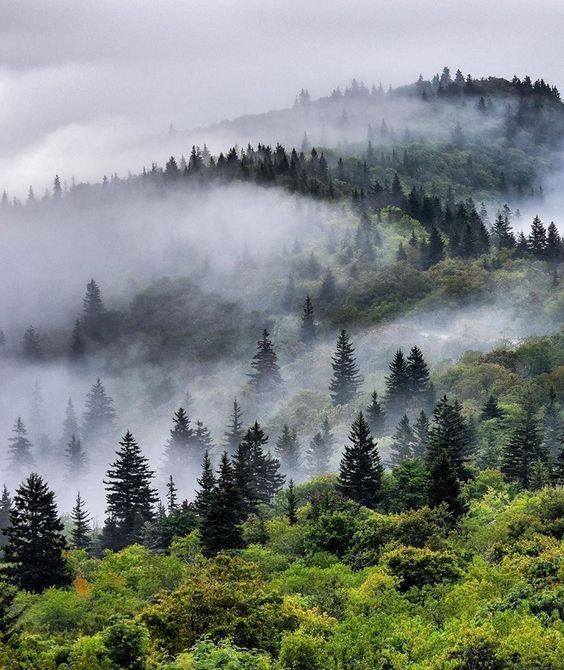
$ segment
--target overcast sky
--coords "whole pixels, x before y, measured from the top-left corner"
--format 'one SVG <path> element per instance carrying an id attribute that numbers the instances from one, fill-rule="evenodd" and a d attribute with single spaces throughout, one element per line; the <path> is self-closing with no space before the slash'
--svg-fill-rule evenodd
<path id="1" fill-rule="evenodd" d="M 32 183 L 39 191 L 58 172 L 66 179 L 99 179 L 103 173 L 122 172 L 164 158 L 147 138 L 166 131 L 171 122 L 180 129 L 203 125 L 242 114 L 289 106 L 300 87 L 307 87 L 315 98 L 356 77 L 370 83 L 399 85 L 416 79 L 420 72 L 427 78 L 446 64 L 476 76 L 489 75 L 542 77 L 564 90 L 562 27 L 564 23 L 564 4 L 559 0 L 464 0 L 367 0 L 346 2 L 333 0 L 150 0 L 10 0 L 1 4 L 0 35 L 0 187 L 19 195 Z"/>

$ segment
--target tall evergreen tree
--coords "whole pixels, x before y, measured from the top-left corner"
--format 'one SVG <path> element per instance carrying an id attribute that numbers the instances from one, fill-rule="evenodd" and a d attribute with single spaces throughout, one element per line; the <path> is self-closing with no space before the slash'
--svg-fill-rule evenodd
<path id="1" fill-rule="evenodd" d="M 361 411 L 352 425 L 349 437 L 350 444 L 345 446 L 340 466 L 338 487 L 341 493 L 361 505 L 374 509 L 380 498 L 383 471 L 376 444 L 371 436 L 369 427 Z"/>
<path id="2" fill-rule="evenodd" d="M 445 394 L 436 406 L 433 412 L 433 422 L 429 431 L 429 437 L 427 453 L 427 461 L 430 466 L 435 461 L 444 467 L 443 459 L 439 455 L 443 450 L 447 455 L 456 479 L 466 479 L 468 474 L 466 465 L 470 454 L 467 427 L 461 413 L 461 407 L 457 402 L 450 404 Z"/>
<path id="3" fill-rule="evenodd" d="M 393 441 L 391 447 L 390 461 L 395 467 L 407 458 L 411 458 L 415 457 L 416 439 L 408 417 L 404 414 L 397 426 L 393 437 Z"/>
<path id="4" fill-rule="evenodd" d="M 304 303 L 303 310 L 301 328 L 301 336 L 303 341 L 307 343 L 312 341 L 315 338 L 316 332 L 314 320 L 314 315 L 313 304 L 309 295 L 307 295 Z"/>
<path id="5" fill-rule="evenodd" d="M 496 399 L 491 393 L 482 408 L 480 416 L 481 420 L 487 420 L 501 418 L 504 413 L 499 407 Z"/>
<path id="6" fill-rule="evenodd" d="M 233 402 L 233 407 L 231 417 L 224 436 L 224 442 L 226 450 L 230 455 L 234 454 L 243 438 L 244 434 L 242 419 L 242 413 L 236 397 Z"/>
<path id="7" fill-rule="evenodd" d="M 11 497 L 5 484 L 3 485 L 2 494 L 0 500 L 0 548 L 4 546 L 8 540 L 6 533 L 6 531 L 10 523 L 10 514 L 12 502 Z"/>
<path id="8" fill-rule="evenodd" d="M 317 476 L 328 472 L 329 470 L 331 451 L 321 432 L 317 432 L 312 438 L 306 451 L 306 470 L 310 476 Z"/>
<path id="9" fill-rule="evenodd" d="M 74 435 L 73 435 L 67 446 L 66 453 L 66 479 L 73 482 L 81 478 L 86 474 L 87 468 L 87 457 L 82 448 L 80 440 Z"/>
<path id="10" fill-rule="evenodd" d="M 354 354 L 354 348 L 346 331 L 342 330 L 337 340 L 336 351 L 332 358 L 332 362 L 333 376 L 329 387 L 332 400 L 334 405 L 342 405 L 347 404 L 356 398 L 362 381 Z"/>
<path id="11" fill-rule="evenodd" d="M 105 339 L 106 313 L 99 286 L 95 280 L 91 279 L 86 288 L 86 293 L 83 300 L 82 323 L 85 334 L 92 339 L 96 341 L 101 341 Z"/>
<path id="12" fill-rule="evenodd" d="M 547 243 L 547 232 L 539 217 L 535 216 L 531 226 L 531 232 L 528 238 L 528 245 L 533 254 L 538 258 L 543 258 L 545 254 Z"/>
<path id="13" fill-rule="evenodd" d="M 71 518 L 73 525 L 71 532 L 71 538 L 72 548 L 79 549 L 89 550 L 91 543 L 91 536 L 90 517 L 85 507 L 85 502 L 78 491 L 75 503 L 71 513 Z"/>
<path id="14" fill-rule="evenodd" d="M 198 488 L 197 489 L 194 504 L 197 513 L 201 520 L 206 519 L 211 507 L 212 497 L 216 484 L 215 477 L 210 457 L 207 451 L 202 461 L 202 468 L 200 477 L 197 481 Z"/>
<path id="15" fill-rule="evenodd" d="M 515 482 L 524 489 L 530 488 L 535 463 L 539 461 L 546 462 L 547 456 L 543 446 L 543 441 L 539 423 L 531 404 L 527 403 L 520 419 L 510 439 L 503 449 L 501 469 L 508 480 Z"/>
<path id="16" fill-rule="evenodd" d="M 297 511 L 297 496 L 296 498 L 294 483 L 291 478 L 288 485 L 287 500 L 287 518 L 290 525 L 294 525 L 298 522 Z"/>
<path id="17" fill-rule="evenodd" d="M 174 512 L 178 507 L 178 492 L 172 475 L 170 475 L 166 485 L 167 491 L 166 495 L 167 505 L 167 511 L 169 515 L 174 513 Z"/>
<path id="18" fill-rule="evenodd" d="M 411 349 L 406 361 L 407 375 L 409 379 L 410 392 L 418 399 L 423 399 L 429 388 L 430 379 L 429 370 L 421 351 L 418 346 L 413 346 Z"/>
<path id="19" fill-rule="evenodd" d="M 25 359 L 31 362 L 35 362 L 40 361 L 43 357 L 43 350 L 39 336 L 33 326 L 29 326 L 24 334 L 22 344 L 22 353 Z"/>
<path id="20" fill-rule="evenodd" d="M 170 432 L 170 436 L 165 449 L 165 459 L 166 463 L 165 468 L 167 474 L 174 472 L 182 472 L 183 470 L 192 468 L 201 462 L 201 458 L 196 449 L 193 449 L 192 441 L 194 437 L 194 431 L 190 424 L 190 420 L 185 410 L 181 407 L 173 414 L 173 426 Z"/>
<path id="21" fill-rule="evenodd" d="M 389 366 L 390 372 L 385 378 L 386 388 L 386 395 L 385 402 L 388 421 L 394 424 L 403 414 L 410 397 L 412 384 L 408 369 L 408 364 L 401 349 L 397 349 L 393 359 Z"/>
<path id="22" fill-rule="evenodd" d="M 58 516 L 54 493 L 37 473 L 31 473 L 17 489 L 10 514 L 10 524 L 6 532 L 8 541 L 4 549 L 4 559 L 7 565 L 6 572 L 17 584 L 22 589 L 38 593 L 51 586 L 63 587 L 70 582 L 70 574 L 62 552 L 67 547 L 63 532 L 63 524 Z"/>
<path id="23" fill-rule="evenodd" d="M 211 497 L 211 504 L 207 515 L 201 519 L 201 536 L 207 555 L 213 555 L 223 550 L 243 547 L 242 533 L 239 525 L 241 504 L 239 491 L 236 484 L 234 469 L 227 452 L 223 452 L 217 476 L 217 482 Z"/>
<path id="24" fill-rule="evenodd" d="M 376 437 L 380 437 L 384 434 L 386 423 L 386 415 L 381 403 L 378 399 L 378 393 L 374 390 L 371 395 L 371 401 L 369 405 L 366 409 L 366 417 L 369 424 L 372 435 Z"/>
<path id="25" fill-rule="evenodd" d="M 426 246 L 426 251 L 424 261 L 426 267 L 430 267 L 442 261 L 445 255 L 444 250 L 444 242 L 437 228 L 433 225 L 430 232 L 428 244 Z"/>
<path id="26" fill-rule="evenodd" d="M 322 425 L 321 431 L 322 437 L 326 446 L 330 458 L 333 452 L 336 442 L 327 415 L 325 415 Z"/>
<path id="27" fill-rule="evenodd" d="M 251 363 L 254 372 L 248 375 L 250 378 L 250 384 L 255 393 L 259 395 L 272 392 L 281 386 L 282 380 L 277 360 L 277 356 L 272 346 L 272 342 L 269 338 L 269 332 L 265 329 L 261 340 L 257 342 L 258 350 Z"/>
<path id="28" fill-rule="evenodd" d="M 300 450 L 296 431 L 289 428 L 288 424 L 284 424 L 282 431 L 278 439 L 274 450 L 280 462 L 282 470 L 287 473 L 297 474 L 300 466 Z"/>
<path id="29" fill-rule="evenodd" d="M 413 431 L 415 439 L 414 452 L 416 457 L 420 458 L 424 458 L 427 452 L 429 437 L 429 428 L 430 424 L 429 419 L 424 411 L 421 410 L 414 425 Z"/>
<path id="30" fill-rule="evenodd" d="M 77 319 L 74 325 L 71 337 L 69 352 L 70 361 L 77 362 L 83 360 L 86 353 L 86 347 L 84 339 L 82 335 L 80 324 L 80 320 Z"/>
<path id="31" fill-rule="evenodd" d="M 151 485 L 154 472 L 150 470 L 148 461 L 131 433 L 128 431 L 119 443 L 120 447 L 116 452 L 117 457 L 108 470 L 104 483 L 106 488 L 106 512 L 108 521 L 104 530 L 104 545 L 113 549 L 120 549 L 140 539 L 142 527 L 145 522 L 152 520 L 154 513 L 154 506 L 158 499 L 156 492 Z"/>
<path id="32" fill-rule="evenodd" d="M 460 483 L 458 478 L 456 466 L 452 458 L 452 454 L 446 446 L 432 442 L 429 448 L 427 462 L 429 473 L 429 484 L 428 499 L 430 508 L 434 508 L 445 505 L 452 520 L 456 522 L 465 512 L 465 506 L 461 496 Z"/>
<path id="33" fill-rule="evenodd" d="M 8 454 L 9 452 L 9 468 L 14 478 L 20 478 L 29 473 L 35 465 L 35 461 L 32 451 L 32 445 L 27 436 L 27 430 L 21 418 L 17 417 L 12 433 L 15 435 L 9 439 Z"/>
<path id="34" fill-rule="evenodd" d="M 196 467 L 201 462 L 203 457 L 206 452 L 212 452 L 214 447 L 213 441 L 209 430 L 200 420 L 196 420 L 195 428 L 190 442 L 192 454 L 193 454 L 192 459 Z"/>
<path id="35" fill-rule="evenodd" d="M 73 435 L 79 438 L 79 428 L 72 399 L 69 397 L 65 410 L 62 429 L 62 435 L 60 441 L 61 448 L 65 448 L 71 440 Z"/>
<path id="36" fill-rule="evenodd" d="M 115 425 L 116 415 L 113 399 L 107 394 L 104 386 L 98 377 L 96 381 L 87 395 L 85 404 L 86 408 L 83 418 L 83 429 L 82 434 L 87 439 L 89 444 L 92 442 L 96 443 L 100 441 L 110 439 L 112 435 Z"/>

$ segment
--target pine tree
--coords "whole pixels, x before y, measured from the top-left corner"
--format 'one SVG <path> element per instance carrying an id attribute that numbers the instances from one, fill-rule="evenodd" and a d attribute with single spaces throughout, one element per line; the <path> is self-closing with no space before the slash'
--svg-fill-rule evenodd
<path id="1" fill-rule="evenodd" d="M 62 435 L 60 441 L 61 448 L 66 448 L 73 436 L 73 435 L 79 438 L 79 430 L 78 423 L 74 409 L 74 406 L 71 398 L 69 397 L 65 411 L 62 429 Z"/>
<path id="2" fill-rule="evenodd" d="M 304 303 L 301 327 L 301 334 L 302 340 L 306 343 L 310 342 L 315 338 L 316 332 L 314 321 L 314 316 L 313 305 L 310 296 L 307 295 Z"/>
<path id="3" fill-rule="evenodd" d="M 17 584 L 22 589 L 34 592 L 40 592 L 52 586 L 61 587 L 69 583 L 70 575 L 62 553 L 66 546 L 63 532 L 63 524 L 58 516 L 54 493 L 37 473 L 31 473 L 16 491 L 10 515 L 10 524 L 6 532 L 8 541 L 4 549 L 4 560 L 7 565 L 6 572 Z"/>
<path id="4" fill-rule="evenodd" d="M 461 407 L 457 402 L 450 404 L 445 394 L 436 406 L 433 412 L 433 422 L 429 431 L 429 436 L 427 454 L 427 461 L 430 467 L 432 462 L 443 463 L 440 454 L 444 451 L 447 455 L 455 477 L 458 480 L 467 478 L 467 471 L 466 466 L 470 453 L 467 427 L 461 413 Z"/>
<path id="5" fill-rule="evenodd" d="M 185 410 L 181 407 L 173 414 L 173 427 L 170 431 L 170 436 L 165 449 L 165 460 L 166 462 L 165 469 L 168 475 L 173 472 L 180 472 L 197 466 L 201 461 L 201 457 L 193 447 L 192 442 L 194 435 L 194 431 L 190 425 L 190 421 Z"/>
<path id="6" fill-rule="evenodd" d="M 418 416 L 413 430 L 415 439 L 414 452 L 415 456 L 419 458 L 424 458 L 427 452 L 429 437 L 429 430 L 430 422 L 425 412 L 421 410 Z"/>
<path id="7" fill-rule="evenodd" d="M 166 485 L 167 491 L 166 495 L 167 503 L 167 511 L 169 515 L 173 513 L 177 508 L 178 492 L 172 475 L 170 475 Z"/>
<path id="8" fill-rule="evenodd" d="M 158 499 L 156 491 L 150 486 L 154 473 L 150 470 L 148 460 L 143 455 L 139 446 L 131 433 L 128 431 L 119 443 L 120 447 L 116 452 L 117 457 L 108 470 L 104 483 L 106 488 L 106 511 L 108 522 L 104 530 L 104 546 L 117 550 L 140 539 L 143 524 L 153 518 L 153 508 Z"/>
<path id="9" fill-rule="evenodd" d="M 224 443 L 227 451 L 231 456 L 236 452 L 237 448 L 242 440 L 244 435 L 244 432 L 242 420 L 242 413 L 236 397 L 233 402 L 233 408 L 230 421 L 224 436 Z"/>
<path id="10" fill-rule="evenodd" d="M 366 409 L 366 417 L 370 427 L 371 433 L 374 437 L 379 437 L 384 434 L 386 423 L 386 415 L 381 403 L 378 399 L 378 395 L 376 391 L 373 391 L 371 395 L 371 400 L 370 404 Z"/>
<path id="11" fill-rule="evenodd" d="M 23 338 L 22 355 L 23 353 L 24 358 L 31 362 L 35 362 L 40 361 L 43 357 L 43 351 L 39 336 L 32 325 L 25 332 Z"/>
<path id="12" fill-rule="evenodd" d="M 87 457 L 82 448 L 80 440 L 73 434 L 67 446 L 66 453 L 66 479 L 73 482 L 81 478 L 85 475 L 87 468 Z"/>
<path id="13" fill-rule="evenodd" d="M 317 432 L 310 441 L 309 446 L 306 452 L 306 470 L 310 476 L 314 477 L 328 472 L 329 470 L 331 451 L 321 432 Z"/>
<path id="14" fill-rule="evenodd" d="M 275 448 L 275 452 L 280 462 L 283 472 L 294 474 L 298 472 L 300 465 L 300 451 L 296 431 L 289 428 L 288 424 L 284 424 L 282 431 L 277 441 Z"/>
<path id="15" fill-rule="evenodd" d="M 491 393 L 482 408 L 480 416 L 481 420 L 487 420 L 500 418 L 504 415 L 503 411 L 499 407 L 496 399 Z"/>
<path id="16" fill-rule="evenodd" d="M 257 395 L 267 394 L 272 392 L 281 386 L 282 381 L 276 355 L 269 337 L 269 332 L 265 329 L 261 340 L 257 342 L 258 350 L 251 363 L 254 372 L 249 374 L 251 387 Z"/>
<path id="17" fill-rule="evenodd" d="M 76 319 L 71 337 L 69 354 L 70 358 L 73 362 L 77 362 L 83 360 L 86 353 L 86 346 L 81 332 L 80 321 Z"/>
<path id="18" fill-rule="evenodd" d="M 71 532 L 71 538 L 72 548 L 79 549 L 89 550 L 91 543 L 91 536 L 90 517 L 85 508 L 85 502 L 78 491 L 76 501 L 71 513 L 71 518 L 73 525 Z"/>
<path id="19" fill-rule="evenodd" d="M 2 494 L 0 500 L 0 548 L 6 545 L 8 538 L 7 539 L 6 531 L 10 524 L 10 513 L 12 502 L 11 497 L 5 484 L 3 485 Z"/>
<path id="20" fill-rule="evenodd" d="M 27 430 L 21 418 L 17 417 L 13 430 L 14 437 L 10 438 L 8 447 L 9 457 L 9 468 L 14 478 L 20 478 L 29 473 L 35 465 L 35 460 L 32 453 L 32 445 L 27 436 Z"/>
<path id="21" fill-rule="evenodd" d="M 385 401 L 387 418 L 392 424 L 396 422 L 404 412 L 410 397 L 412 384 L 408 369 L 408 364 L 401 349 L 397 349 L 393 359 L 389 366 L 390 371 L 389 375 L 385 378 L 386 388 L 386 396 Z"/>
<path id="22" fill-rule="evenodd" d="M 465 506 L 461 497 L 460 483 L 457 474 L 457 468 L 452 458 L 452 454 L 445 445 L 434 445 L 429 447 L 427 462 L 429 473 L 429 482 L 428 499 L 430 508 L 434 508 L 444 505 L 453 521 L 455 522 L 465 513 Z"/>
<path id="23" fill-rule="evenodd" d="M 336 351 L 332 358 L 333 377 L 329 387 L 332 400 L 334 405 L 342 405 L 347 404 L 356 398 L 362 381 L 354 354 L 354 348 L 346 331 L 342 330 L 337 340 Z"/>
<path id="24" fill-rule="evenodd" d="M 531 232 L 528 238 L 528 245 L 533 254 L 538 258 L 543 258 L 545 254 L 547 243 L 547 232 L 539 217 L 535 216 L 531 226 Z"/>
<path id="25" fill-rule="evenodd" d="M 88 444 L 111 438 L 115 424 L 116 416 L 113 399 L 106 392 L 104 386 L 99 377 L 87 395 L 85 404 L 86 408 L 83 419 L 83 436 L 88 439 Z"/>
<path id="26" fill-rule="evenodd" d="M 288 485 L 287 500 L 287 518 L 290 525 L 294 525 L 298 522 L 297 511 L 297 498 L 295 492 L 294 483 L 291 478 Z"/>
<path id="27" fill-rule="evenodd" d="M 429 387 L 430 379 L 429 370 L 422 353 L 418 346 L 414 346 L 410 351 L 406 363 L 406 369 L 409 380 L 410 392 L 415 398 L 424 399 Z"/>
<path id="28" fill-rule="evenodd" d="M 215 476 L 213 470 L 212 464 L 208 452 L 206 452 L 202 461 L 202 468 L 201 475 L 197 482 L 198 487 L 195 498 L 194 505 L 197 513 L 201 519 L 206 519 L 211 507 L 212 497 L 216 484 Z"/>
<path id="29" fill-rule="evenodd" d="M 361 505 L 374 509 L 380 497 L 383 469 L 381 464 L 377 447 L 371 436 L 369 427 L 361 411 L 352 425 L 349 437 L 350 445 L 346 444 L 340 464 L 339 479 L 338 487 L 341 493 Z"/>
<path id="30" fill-rule="evenodd" d="M 390 459 L 392 465 L 397 466 L 407 458 L 413 458 L 415 455 L 416 439 L 407 415 L 404 414 L 397 426 L 393 438 Z"/>
<path id="31" fill-rule="evenodd" d="M 217 483 L 212 493 L 210 507 L 206 516 L 202 518 L 201 527 L 201 536 L 207 555 L 213 555 L 223 550 L 239 548 L 243 546 L 241 530 L 239 525 L 241 504 L 239 491 L 236 484 L 235 473 L 227 452 L 223 452 L 221 459 L 217 477 Z"/>
<path id="32" fill-rule="evenodd" d="M 95 280 L 91 279 L 86 288 L 86 293 L 83 301 L 82 324 L 86 335 L 96 341 L 101 341 L 105 338 L 106 312 L 101 295 L 100 288 Z"/>
<path id="33" fill-rule="evenodd" d="M 509 441 L 503 448 L 501 469 L 508 480 L 515 482 L 521 487 L 526 489 L 530 487 L 534 464 L 538 461 L 547 461 L 547 455 L 543 447 L 543 442 L 539 424 L 531 405 L 527 403 L 520 419 Z"/>
<path id="34" fill-rule="evenodd" d="M 562 241 L 559 234 L 558 229 L 554 222 L 551 222 L 547 231 L 547 239 L 545 253 L 545 257 L 550 261 L 558 261 L 561 257 L 563 248 L 562 245 Z"/>
<path id="35" fill-rule="evenodd" d="M 196 469 L 201 462 L 205 453 L 213 451 L 214 446 L 209 429 L 201 421 L 197 419 L 193 435 L 190 441 L 191 454 L 191 459 Z"/>
<path id="36" fill-rule="evenodd" d="M 544 440 L 543 441 L 545 451 L 555 460 L 560 452 L 560 440 L 562 429 L 562 423 L 560 419 L 560 414 L 557 403 L 557 398 L 555 390 L 552 386 L 549 393 L 549 400 L 544 412 L 543 423 Z"/>

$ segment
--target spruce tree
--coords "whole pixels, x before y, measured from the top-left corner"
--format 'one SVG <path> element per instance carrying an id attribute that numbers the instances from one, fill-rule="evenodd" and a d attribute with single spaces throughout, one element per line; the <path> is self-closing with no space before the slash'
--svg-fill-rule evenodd
<path id="1" fill-rule="evenodd" d="M 210 507 L 207 515 L 201 519 L 201 537 L 207 555 L 213 555 L 223 550 L 239 548 L 243 546 L 242 532 L 239 525 L 241 504 L 239 492 L 236 483 L 234 469 L 227 452 L 223 452 L 217 476 L 217 483 L 212 493 Z"/>
<path id="2" fill-rule="evenodd" d="M 165 469 L 168 475 L 173 472 L 181 472 L 187 469 L 197 467 L 201 461 L 201 457 L 193 447 L 192 440 L 194 436 L 194 432 L 190 424 L 190 420 L 185 410 L 181 407 L 173 414 L 173 427 L 170 431 L 170 436 L 165 449 L 165 460 L 166 462 Z"/>
<path id="3" fill-rule="evenodd" d="M 25 359 L 31 362 L 35 362 L 40 361 L 43 357 L 43 351 L 39 336 L 32 325 L 25 332 L 23 337 L 22 352 Z"/>
<path id="4" fill-rule="evenodd" d="M 86 408 L 83 419 L 83 429 L 82 433 L 89 443 L 94 442 L 94 443 L 111 438 L 115 426 L 116 414 L 113 400 L 107 393 L 99 377 L 97 380 L 87 395 L 85 404 Z"/>
<path id="5" fill-rule="evenodd" d="M 383 471 L 376 444 L 371 436 L 369 427 L 361 411 L 352 425 L 349 437 L 350 444 L 345 446 L 340 465 L 338 487 L 342 494 L 361 505 L 374 509 L 380 498 Z"/>
<path id="6" fill-rule="evenodd" d="M 152 520 L 154 505 L 158 499 L 156 492 L 151 485 L 154 472 L 150 470 L 148 461 L 131 433 L 128 431 L 119 443 L 120 447 L 116 452 L 117 457 L 108 470 L 104 483 L 106 488 L 106 506 L 107 522 L 104 531 L 104 545 L 115 550 L 120 549 L 140 539 L 142 527 L 145 522 Z"/>
<path id="7" fill-rule="evenodd" d="M 429 241 L 426 247 L 426 258 L 424 259 L 426 267 L 430 267 L 440 262 L 444 259 L 444 242 L 437 228 L 433 224 L 429 237 Z"/>
<path id="8" fill-rule="evenodd" d="M 280 462 L 282 470 L 287 473 L 297 474 L 300 466 L 300 451 L 296 431 L 289 428 L 288 424 L 284 424 L 282 431 L 277 441 L 275 448 L 275 452 Z"/>
<path id="9" fill-rule="evenodd" d="M 269 338 L 269 332 L 265 329 L 261 340 L 257 342 L 258 350 L 251 363 L 254 372 L 249 375 L 251 387 L 257 395 L 268 394 L 274 391 L 280 387 L 282 382 L 276 354 L 272 346 L 272 342 Z"/>
<path id="10" fill-rule="evenodd" d="M 504 413 L 499 407 L 496 399 L 491 393 L 483 406 L 479 417 L 483 420 L 497 419 L 502 417 Z"/>
<path id="11" fill-rule="evenodd" d="M 547 232 L 539 217 L 535 216 L 531 226 L 531 232 L 528 238 L 528 245 L 533 254 L 538 258 L 542 258 L 544 257 L 547 244 Z"/>
<path id="12" fill-rule="evenodd" d="M 526 404 L 521 417 L 508 442 L 503 449 L 501 469 L 508 480 L 516 483 L 525 490 L 530 487 L 534 464 L 538 461 L 547 461 L 547 455 L 544 449 L 542 436 L 538 420 L 530 403 Z"/>
<path id="13" fill-rule="evenodd" d="M 430 381 L 429 370 L 422 353 L 418 346 L 413 346 L 406 360 L 407 369 L 407 373 L 409 380 L 410 391 L 413 396 L 418 399 L 423 399 L 428 391 Z"/>
<path id="14" fill-rule="evenodd" d="M 313 477 L 329 472 L 329 467 L 331 452 L 321 432 L 317 432 L 312 438 L 306 451 L 306 469 L 309 475 Z"/>
<path id="15" fill-rule="evenodd" d="M 71 337 L 69 352 L 70 361 L 77 362 L 83 360 L 86 353 L 86 346 L 81 331 L 80 322 L 77 318 L 75 322 Z"/>
<path id="16" fill-rule="evenodd" d="M 424 458 L 427 452 L 429 437 L 429 430 L 430 422 L 425 412 L 421 410 L 414 425 L 413 431 L 415 439 L 414 452 L 415 456 L 419 458 Z"/>
<path id="17" fill-rule="evenodd" d="M 68 444 L 65 454 L 66 454 L 66 479 L 73 482 L 81 478 L 86 474 L 87 468 L 87 457 L 82 448 L 80 440 L 73 434 Z"/>
<path id="18" fill-rule="evenodd" d="M 74 406 L 71 398 L 69 397 L 65 411 L 62 429 L 62 435 L 60 441 L 61 448 L 66 448 L 73 436 L 73 435 L 79 438 L 79 430 L 78 423 L 74 409 Z"/>
<path id="19" fill-rule="evenodd" d="M 6 532 L 8 541 L 4 549 L 5 568 L 7 575 L 13 579 L 21 589 L 39 593 L 51 586 L 60 587 L 66 586 L 70 580 L 70 574 L 62 552 L 67 547 L 63 532 L 63 524 L 58 516 L 54 493 L 37 473 L 31 473 L 16 491 L 10 513 L 10 524 Z"/>
<path id="20" fill-rule="evenodd" d="M 321 431 L 322 437 L 328 451 L 329 457 L 330 458 L 333 452 L 335 445 L 335 440 L 328 418 L 326 414 L 325 416 L 322 425 Z"/>
<path id="21" fill-rule="evenodd" d="M 448 456 L 456 479 L 466 479 L 468 475 L 466 465 L 470 455 L 467 426 L 461 414 L 461 407 L 457 402 L 450 404 L 446 395 L 439 402 L 433 412 L 433 421 L 429 433 L 427 459 L 429 466 L 433 461 L 441 462 L 440 454 L 443 450 Z"/>
<path id="22" fill-rule="evenodd" d="M 230 455 L 234 454 L 243 438 L 244 434 L 242 419 L 242 413 L 236 397 L 233 402 L 233 407 L 230 421 L 224 436 L 224 442 L 225 448 Z"/>
<path id="23" fill-rule="evenodd" d="M 177 509 L 178 505 L 177 503 L 178 499 L 178 492 L 172 475 L 170 475 L 166 485 L 167 493 L 166 492 L 167 507 L 167 511 L 169 515 L 173 513 Z"/>
<path id="24" fill-rule="evenodd" d="M 71 532 L 71 538 L 72 548 L 79 549 L 89 550 L 91 543 L 91 536 L 90 517 L 85 507 L 85 502 L 78 491 L 75 503 L 71 513 L 71 518 L 73 525 Z"/>
<path id="25" fill-rule="evenodd" d="M 10 523 L 10 513 L 12 501 L 6 485 L 3 485 L 2 494 L 0 500 L 0 548 L 4 546 L 8 540 L 6 533 L 6 531 Z"/>
<path id="26" fill-rule="evenodd" d="M 336 351 L 332 358 L 333 377 L 329 387 L 332 400 L 334 405 L 342 405 L 347 404 L 356 398 L 362 381 L 354 354 L 354 348 L 346 331 L 342 330 L 337 340 Z"/>
<path id="27" fill-rule="evenodd" d="M 215 477 L 211 461 L 208 452 L 206 452 L 202 461 L 202 468 L 200 477 L 197 481 L 197 489 L 194 504 L 195 509 L 198 515 L 201 520 L 206 519 L 211 507 L 212 495 L 216 485 Z"/>
<path id="28" fill-rule="evenodd" d="M 429 472 L 429 481 L 428 500 L 430 508 L 435 508 L 444 505 L 454 523 L 465 513 L 465 506 L 461 497 L 460 483 L 457 473 L 457 468 L 452 458 L 452 454 L 445 445 L 432 443 L 428 451 L 427 464 Z"/>
<path id="29" fill-rule="evenodd" d="M 304 303 L 301 327 L 301 334 L 302 340 L 306 343 L 310 342 L 315 338 L 316 332 L 314 321 L 314 316 L 313 305 L 310 296 L 307 295 Z"/>
<path id="30" fill-rule="evenodd" d="M 209 430 L 200 420 L 196 420 L 195 428 L 190 442 L 191 454 L 191 459 L 196 469 L 197 468 L 206 452 L 212 452 L 214 447 L 213 441 Z"/>
<path id="31" fill-rule="evenodd" d="M 297 498 L 295 492 L 294 483 L 291 478 L 288 485 L 287 500 L 287 518 L 290 525 L 295 525 L 298 519 L 297 514 Z"/>
<path id="32" fill-rule="evenodd" d="M 366 410 L 366 417 L 370 427 L 371 433 L 374 437 L 379 437 L 384 434 L 386 425 L 386 417 L 385 412 L 378 398 L 378 393 L 374 390 L 371 395 L 371 401 Z"/>
<path id="33" fill-rule="evenodd" d="M 96 341 L 101 341 L 106 337 L 105 329 L 106 313 L 101 294 L 100 288 L 95 280 L 91 279 L 86 288 L 86 293 L 83 302 L 83 309 L 81 321 L 86 335 Z"/>
<path id="34" fill-rule="evenodd" d="M 9 468 L 14 478 L 18 479 L 29 473 L 35 465 L 35 461 L 32 451 L 32 445 L 27 436 L 27 430 L 21 418 L 17 417 L 12 433 L 15 435 L 9 439 L 8 453 L 9 455 Z"/>
<path id="35" fill-rule="evenodd" d="M 411 391 L 412 383 L 409 375 L 407 362 L 401 349 L 397 349 L 393 359 L 389 366 L 390 372 L 385 378 L 386 390 L 385 404 L 388 421 L 394 424 L 403 414 L 411 395 Z"/>
<path id="36" fill-rule="evenodd" d="M 392 465 L 397 466 L 404 460 L 415 456 L 416 440 L 414 433 L 409 420 L 408 416 L 404 414 L 397 426 L 394 434 L 391 449 L 390 460 Z"/>

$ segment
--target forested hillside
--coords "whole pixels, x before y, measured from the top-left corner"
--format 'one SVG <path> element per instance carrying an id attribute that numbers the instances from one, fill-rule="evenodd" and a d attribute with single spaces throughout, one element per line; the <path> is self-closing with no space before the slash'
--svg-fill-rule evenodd
<path id="1" fill-rule="evenodd" d="M 302 89 L 293 108 L 218 124 L 189 136 L 209 135 L 208 143 L 186 149 L 183 133 L 172 133 L 179 151 L 164 162 L 91 184 L 58 177 L 42 198 L 30 187 L 26 201 L 3 194 L 0 220 L 6 255 L 1 272 L 0 335 L 0 476 L 0 666 L 12 669 L 299 670 L 520 670 L 564 668 L 564 549 L 564 234 L 551 213 L 558 210 L 564 111 L 557 89 L 541 80 L 464 77 L 445 68 L 441 75 L 390 91 L 356 82 L 317 101 Z"/>

